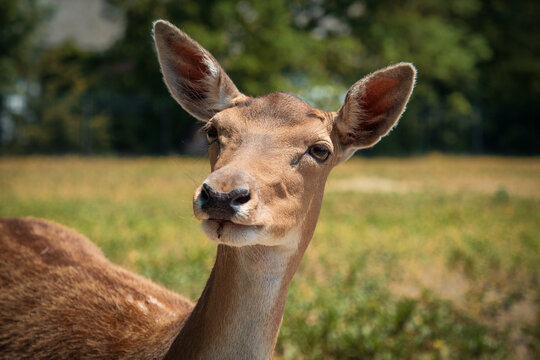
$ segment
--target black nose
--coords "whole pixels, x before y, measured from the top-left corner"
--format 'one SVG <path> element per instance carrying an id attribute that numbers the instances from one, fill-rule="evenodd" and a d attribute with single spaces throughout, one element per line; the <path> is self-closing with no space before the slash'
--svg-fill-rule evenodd
<path id="1" fill-rule="evenodd" d="M 235 189 L 227 193 L 218 192 L 213 187 L 206 183 L 203 183 L 199 197 L 199 203 L 202 209 L 208 214 L 211 219 L 228 220 L 236 214 L 239 206 L 248 202 L 251 200 L 250 192 L 249 189 L 243 188 Z"/>

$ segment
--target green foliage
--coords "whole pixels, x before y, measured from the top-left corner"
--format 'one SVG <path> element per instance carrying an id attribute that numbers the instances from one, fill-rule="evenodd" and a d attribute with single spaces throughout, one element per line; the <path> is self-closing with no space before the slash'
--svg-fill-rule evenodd
<path id="1" fill-rule="evenodd" d="M 306 300 L 294 287 L 289 297 L 289 301 L 277 351 L 283 354 L 285 359 L 364 359 L 451 358 L 489 358 L 496 354 L 500 357 L 505 351 L 502 341 L 503 336 L 492 331 L 459 313 L 449 301 L 442 301 L 426 291 L 419 299 L 406 298 L 398 299 L 386 290 L 384 279 L 359 279 L 361 272 L 352 268 L 346 278 L 336 277 L 329 286 L 316 288 L 314 296 Z"/>
<path id="2" fill-rule="evenodd" d="M 540 29 L 536 14 L 540 13 L 540 4 L 536 1 L 522 1 L 516 6 L 508 2 L 493 0 L 483 0 L 482 10 L 475 19 L 474 27 L 481 31 L 489 42 L 493 55 L 490 59 L 479 64 L 480 78 L 483 86 L 478 88 L 475 96 L 485 107 L 484 118 L 488 120 L 485 127 L 486 148 L 490 150 L 507 149 L 514 153 L 540 153 L 540 143 L 535 138 L 540 131 L 540 126 L 537 120 L 540 116 L 540 103 L 537 98 L 540 91 L 540 64 L 537 60 L 540 56 L 540 41 L 536 35 Z"/>
<path id="3" fill-rule="evenodd" d="M 401 125 L 379 146 L 366 154 L 397 154 L 433 151 L 461 152 L 540 153 L 540 143 L 536 139 L 540 109 L 536 96 L 540 90 L 538 61 L 540 41 L 536 40 L 538 1 L 526 0 L 516 4 L 494 0 L 464 0 L 445 2 L 428 0 L 324 1 L 301 0 L 241 1 L 221 0 L 187 1 L 149 0 L 108 0 L 125 15 L 125 35 L 109 49 L 101 52 L 85 52 L 75 48 L 77 66 L 57 54 L 67 51 L 66 44 L 42 52 L 31 35 L 46 13 L 40 3 L 32 0 L 4 0 L 0 9 L 0 99 L 14 92 L 16 87 L 50 86 L 44 61 L 59 69 L 73 94 L 53 93 L 27 93 L 34 103 L 33 111 L 17 115 L 23 118 L 17 125 L 16 138 L 2 151 L 79 152 L 112 151 L 124 153 L 164 153 L 182 151 L 194 132 L 193 120 L 171 100 L 161 79 L 150 32 L 152 20 L 164 18 L 179 26 L 214 54 L 241 90 L 249 95 L 256 96 L 279 90 L 294 92 L 310 103 L 326 110 L 338 110 L 349 86 L 369 72 L 399 61 L 412 61 L 419 70 L 417 86 Z M 83 129 L 79 140 L 73 135 L 77 126 Z"/>
<path id="4" fill-rule="evenodd" d="M 38 0 L 5 0 L 0 3 L 0 101 L 6 91 L 13 90 L 12 87 L 24 71 L 28 69 L 29 59 L 32 55 L 31 38 L 32 34 L 42 15 L 41 14 L 42 9 L 38 5 Z"/>
<path id="5" fill-rule="evenodd" d="M 172 145 L 173 139 L 187 140 L 186 135 L 191 136 L 192 132 L 185 130 L 193 127 L 193 119 L 174 103 L 163 84 L 150 35 L 151 22 L 162 17 L 177 25 L 209 50 L 221 63 L 241 91 L 254 96 L 280 90 L 297 92 L 315 85 L 338 85 L 340 91 L 331 90 L 332 96 L 328 97 L 326 92 L 321 105 L 335 111 L 340 105 L 338 99 L 345 88 L 340 83 L 333 80 L 323 61 L 330 51 L 340 53 L 339 41 L 333 40 L 329 48 L 305 31 L 297 29 L 292 25 L 292 16 L 286 2 L 281 0 L 268 2 L 246 1 L 238 3 L 230 1 L 192 1 L 176 2 L 143 0 L 135 2 L 127 1 L 110 1 L 126 12 L 127 23 L 124 38 L 102 56 L 100 62 L 123 65 L 106 67 L 95 90 L 98 97 L 114 99 L 116 91 L 132 98 L 134 102 L 150 108 L 147 113 L 137 114 L 121 109 L 113 114 L 113 147 L 141 152 L 154 152 L 160 147 L 178 150 L 178 145 Z M 305 95 L 310 99 L 310 91 L 304 91 Z M 344 41 L 351 48 L 349 38 Z M 136 144 L 147 144 L 142 149 Z M 151 117 L 158 121 L 147 121 Z"/>
<path id="6" fill-rule="evenodd" d="M 41 60 L 35 64 L 34 70 L 40 77 L 34 81 L 40 86 L 40 95 L 33 98 L 28 108 L 35 111 L 34 116 L 30 117 L 19 117 L 17 129 L 20 133 L 18 141 L 12 148 L 18 152 L 39 152 L 44 153 L 53 152 L 58 153 L 73 152 L 88 153 L 93 145 L 97 151 L 107 149 L 109 144 L 108 125 L 108 116 L 90 111 L 87 107 L 91 105 L 85 95 L 93 80 L 91 76 L 85 76 L 82 68 L 86 54 L 70 44 L 43 52 Z M 91 139 L 86 138 L 87 134 L 91 134 Z"/>

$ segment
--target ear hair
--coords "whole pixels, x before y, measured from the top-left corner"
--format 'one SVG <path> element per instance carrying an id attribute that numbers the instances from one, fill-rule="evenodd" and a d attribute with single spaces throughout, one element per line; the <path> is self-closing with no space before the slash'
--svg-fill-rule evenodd
<path id="1" fill-rule="evenodd" d="M 218 112 L 234 105 L 235 101 L 246 96 L 240 93 L 234 84 L 211 54 L 186 34 L 167 21 L 158 20 L 153 23 L 153 35 L 164 80 L 173 98 L 187 111 L 201 121 L 207 121 Z"/>
<path id="2" fill-rule="evenodd" d="M 399 63 L 368 75 L 356 83 L 349 89 L 344 103 L 338 112 L 335 123 L 335 127 L 339 137 L 345 160 L 353 154 L 356 150 L 373 146 L 395 126 L 399 118 L 404 111 L 415 84 L 416 70 L 411 63 Z"/>

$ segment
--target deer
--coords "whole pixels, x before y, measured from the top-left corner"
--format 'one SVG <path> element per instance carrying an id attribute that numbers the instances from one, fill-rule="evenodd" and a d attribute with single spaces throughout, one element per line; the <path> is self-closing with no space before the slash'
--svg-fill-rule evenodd
<path id="1" fill-rule="evenodd" d="M 326 180 L 332 168 L 351 157 L 356 150 L 373 146 L 396 125 L 411 95 L 416 80 L 416 69 L 411 63 L 399 63 L 369 74 L 351 86 L 340 109 L 332 112 L 317 109 L 290 93 L 278 92 L 259 97 L 251 97 L 241 93 L 213 56 L 192 38 L 167 21 L 159 20 L 153 23 L 153 36 L 164 81 L 172 97 L 191 115 L 204 123 L 211 172 L 193 194 L 193 211 L 205 235 L 218 245 L 215 263 L 197 303 L 110 262 L 96 245 L 76 231 L 50 221 L 33 218 L 8 218 L 0 220 L 0 359 L 268 359 L 272 357 L 282 321 L 289 285 L 313 236 L 321 207 Z"/>

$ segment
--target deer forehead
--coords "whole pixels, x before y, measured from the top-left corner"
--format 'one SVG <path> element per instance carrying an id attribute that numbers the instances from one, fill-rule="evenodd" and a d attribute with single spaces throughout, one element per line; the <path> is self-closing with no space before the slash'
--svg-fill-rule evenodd
<path id="1" fill-rule="evenodd" d="M 265 146 L 279 146 L 276 142 L 286 142 L 291 145 L 303 146 L 312 142 L 323 141 L 331 142 L 330 135 L 335 117 L 335 113 L 326 112 L 313 107 L 291 94 L 279 92 L 258 98 L 244 98 L 234 106 L 217 114 L 211 121 L 215 125 L 219 128 L 224 136 L 239 137 L 243 143 L 251 141 Z"/>

